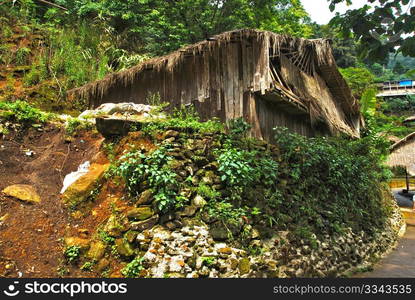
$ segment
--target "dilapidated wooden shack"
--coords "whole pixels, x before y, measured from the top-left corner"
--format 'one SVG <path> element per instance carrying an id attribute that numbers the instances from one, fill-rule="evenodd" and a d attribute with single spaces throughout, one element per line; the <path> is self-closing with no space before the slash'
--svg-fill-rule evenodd
<path id="1" fill-rule="evenodd" d="M 347 84 L 337 69 L 329 40 L 320 39 L 310 40 L 281 35 L 265 31 L 247 29 L 222 33 L 211 38 L 178 50 L 168 55 L 151 59 L 127 70 L 108 75 L 103 79 L 69 91 L 70 97 L 80 97 L 86 99 L 92 108 L 107 102 L 125 102 L 146 103 L 147 96 L 152 93 L 159 93 L 163 101 L 170 102 L 172 108 L 182 105 L 193 105 L 204 120 L 218 116 L 222 121 L 242 117 L 253 125 L 252 134 L 257 137 L 272 140 L 274 126 L 282 126 L 306 136 L 327 135 L 342 133 L 357 137 L 361 120 L 358 104 L 353 97 Z"/>

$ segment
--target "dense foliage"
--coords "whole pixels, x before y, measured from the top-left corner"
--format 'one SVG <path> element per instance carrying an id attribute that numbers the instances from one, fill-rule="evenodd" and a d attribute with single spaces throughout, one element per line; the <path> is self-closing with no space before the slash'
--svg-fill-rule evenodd
<path id="1" fill-rule="evenodd" d="M 0 136 L 9 134 L 13 130 L 19 131 L 21 128 L 25 129 L 29 127 L 40 127 L 48 121 L 54 118 L 54 115 L 50 113 L 46 113 L 32 106 L 24 101 L 18 100 L 14 102 L 0 102 Z"/>
<path id="2" fill-rule="evenodd" d="M 119 173 L 126 181 L 127 188 L 131 195 L 137 196 L 140 189 L 139 185 L 146 181 L 151 189 L 155 192 L 155 200 L 160 211 L 166 211 L 170 209 L 180 208 L 182 205 L 181 200 L 184 200 L 178 193 L 178 183 L 176 179 L 176 174 L 169 168 L 168 163 L 174 159 L 170 156 L 166 155 L 168 148 L 161 146 L 149 155 L 146 155 L 139 151 L 133 151 L 126 154 L 121 158 L 122 162 L 119 168 Z"/>
<path id="3" fill-rule="evenodd" d="M 341 229 L 340 224 L 349 224 L 353 227 L 357 226 L 370 231 L 370 227 L 382 220 L 375 217 L 385 215 L 384 207 L 380 204 L 381 194 L 381 183 L 387 179 L 390 173 L 382 165 L 382 161 L 387 155 L 387 143 L 383 139 L 370 135 L 359 140 L 351 141 L 335 138 L 331 139 L 323 138 L 307 139 L 279 129 L 276 138 L 282 152 L 283 160 L 290 166 L 289 180 L 293 187 L 291 196 L 293 200 L 286 209 L 293 205 L 300 206 L 307 204 L 307 209 L 302 211 L 309 212 L 314 224 L 318 227 L 324 227 L 321 221 L 331 223 L 327 226 L 335 231 Z M 309 208 L 314 205 L 322 205 L 326 211 L 323 218 L 317 215 Z M 337 217 L 331 219 L 333 211 Z"/>
<path id="4" fill-rule="evenodd" d="M 412 34 L 415 28 L 415 7 L 411 6 L 412 0 L 383 0 L 379 1 L 373 0 L 368 0 L 368 3 L 361 8 L 352 10 L 348 10 L 345 14 L 336 16 L 331 22 L 341 27 L 343 36 L 350 37 L 353 31 L 353 37 L 360 42 L 359 52 L 370 57 L 371 59 L 376 60 L 387 58 L 390 52 L 395 52 L 395 48 L 405 56 L 415 56 L 415 38 Z M 336 4 L 343 2 L 350 3 L 350 0 L 329 0 L 331 10 L 335 9 Z"/>
<path id="5" fill-rule="evenodd" d="M 311 36 L 310 20 L 299 0 L 266 0 L 256 1 L 238 0 L 218 1 L 214 0 L 180 1 L 148 0 L 135 1 L 131 0 L 125 1 L 104 0 L 96 1 L 84 0 L 80 1 L 66 0 L 54 1 L 65 9 L 61 9 L 29 0 L 20 0 L 12 6 L 11 10 L 22 12 L 40 20 L 50 20 L 58 24 L 70 24 L 69 21 L 90 20 L 98 21 L 107 31 L 111 31 L 123 41 L 119 44 L 121 49 L 142 53 L 147 53 L 158 55 L 174 50 L 186 44 L 193 43 L 225 31 L 243 28 L 256 28 L 306 37 Z"/>
<path id="6" fill-rule="evenodd" d="M 245 137 L 243 128 L 250 128 L 240 120 L 234 120 L 226 135 L 220 132 L 199 132 L 201 125 L 195 126 L 195 121 L 191 121 L 186 125 L 193 130 L 184 130 L 172 145 L 165 141 L 158 145 L 157 149 L 146 153 L 139 150 L 131 150 L 121 158 L 117 168 L 119 173 L 124 179 L 130 195 L 136 199 L 147 187 L 152 190 L 157 208 L 162 213 L 180 210 L 190 203 L 189 197 L 196 194 L 208 201 L 202 212 L 202 219 L 219 220 L 232 236 L 235 228 L 239 228 L 246 222 L 258 225 L 265 230 L 291 230 L 297 235 L 312 242 L 313 236 L 342 231 L 349 227 L 356 231 L 363 230 L 370 233 L 373 228 L 381 227 L 388 215 L 388 206 L 383 203 L 383 183 L 389 178 L 390 172 L 382 165 L 387 153 L 388 143 L 373 132 L 367 132 L 365 137 L 359 140 L 351 140 L 344 138 L 314 138 L 310 139 L 291 133 L 282 128 L 276 128 L 276 137 L 277 147 L 264 144 L 257 140 Z M 179 141 L 185 145 L 196 136 L 200 138 L 213 136 L 219 141 L 205 149 L 201 156 L 191 155 L 184 161 L 178 160 L 180 150 L 170 149 Z M 200 165 L 199 161 L 206 166 L 195 174 L 202 174 L 202 178 L 196 180 L 196 176 L 182 177 L 181 172 L 183 164 Z M 157 141 L 163 130 L 172 130 L 159 124 L 153 134 L 148 136 Z"/>

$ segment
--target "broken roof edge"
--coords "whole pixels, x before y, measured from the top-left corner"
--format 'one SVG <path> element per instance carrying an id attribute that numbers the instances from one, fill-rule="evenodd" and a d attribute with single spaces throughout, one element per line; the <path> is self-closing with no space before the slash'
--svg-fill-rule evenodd
<path id="1" fill-rule="evenodd" d="M 216 35 L 206 40 L 201 41 L 197 43 L 185 46 L 164 56 L 156 57 L 146 60 L 135 66 L 125 70 L 108 74 L 103 79 L 92 82 L 80 87 L 69 90 L 66 94 L 87 99 L 97 96 L 101 98 L 114 84 L 121 83 L 126 86 L 132 82 L 137 74 L 143 70 L 148 68 L 160 70 L 165 66 L 167 70 L 171 72 L 183 59 L 186 54 L 190 54 L 194 55 L 205 50 L 211 51 L 214 46 L 219 46 L 224 43 L 230 42 L 233 38 L 240 39 L 256 37 L 259 40 L 268 38 L 270 47 L 274 54 L 279 54 L 283 45 L 287 46 L 291 49 L 297 49 L 300 57 L 312 49 L 316 53 L 315 57 L 319 65 L 331 65 L 335 64 L 331 49 L 330 40 L 324 39 L 315 39 L 311 40 L 285 35 L 280 35 L 269 31 L 265 31 L 254 29 L 241 29 L 226 32 Z"/>
<path id="2" fill-rule="evenodd" d="M 400 147 L 404 145 L 410 141 L 415 138 L 415 132 L 412 132 L 412 133 L 408 135 L 394 144 L 390 147 L 390 151 L 392 152 L 396 150 Z"/>

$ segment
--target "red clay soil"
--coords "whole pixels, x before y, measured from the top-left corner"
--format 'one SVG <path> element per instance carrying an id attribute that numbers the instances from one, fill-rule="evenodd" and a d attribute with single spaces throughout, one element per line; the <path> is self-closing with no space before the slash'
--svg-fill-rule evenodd
<path id="1" fill-rule="evenodd" d="M 78 228 L 77 221 L 70 216 L 70 211 L 64 207 L 60 198 L 60 191 L 65 175 L 77 169 L 80 164 L 92 158 L 98 151 L 103 139 L 101 135 L 88 132 L 80 134 L 70 143 L 65 142 L 63 129 L 49 125 L 40 132 L 33 128 L 23 134 L 0 140 L 0 191 L 11 184 L 28 184 L 34 186 L 41 198 L 41 203 L 30 204 L 6 196 L 0 192 L 0 221 L 3 216 L 8 215 L 0 224 L 0 277 L 58 277 L 57 269 L 62 266 L 63 256 L 63 248 L 62 237 L 66 236 L 70 228 Z M 86 276 L 80 270 L 76 269 L 67 276 L 75 277 Z M 28 150 L 36 152 L 33 156 L 28 156 L 24 153 Z"/>

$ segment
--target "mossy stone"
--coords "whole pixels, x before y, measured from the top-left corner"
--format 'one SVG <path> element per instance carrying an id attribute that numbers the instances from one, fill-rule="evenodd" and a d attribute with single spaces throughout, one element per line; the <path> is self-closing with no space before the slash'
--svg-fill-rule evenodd
<path id="1" fill-rule="evenodd" d="M 129 242 L 132 243 L 136 238 L 138 234 L 138 232 L 133 230 L 131 230 L 127 231 L 124 235 L 125 239 Z"/>
<path id="2" fill-rule="evenodd" d="M 249 273 L 251 268 L 251 266 L 249 258 L 245 258 L 247 257 L 240 259 L 238 264 L 238 268 L 240 273 L 240 275 L 244 275 Z"/>
<path id="3" fill-rule="evenodd" d="M 143 206 L 139 207 L 133 208 L 128 211 L 127 210 L 126 216 L 129 218 L 131 218 L 139 220 L 144 220 L 148 219 L 154 215 L 154 212 L 150 206 Z"/>
<path id="4" fill-rule="evenodd" d="M 104 255 L 105 254 L 106 246 L 103 242 L 99 241 L 96 241 L 91 243 L 90 248 L 86 255 L 89 258 L 96 261 L 100 260 Z"/>
<path id="5" fill-rule="evenodd" d="M 116 249 L 118 253 L 122 255 L 122 256 L 129 257 L 134 255 L 134 250 L 130 243 L 124 239 L 122 238 L 120 238 L 115 240 Z"/>

